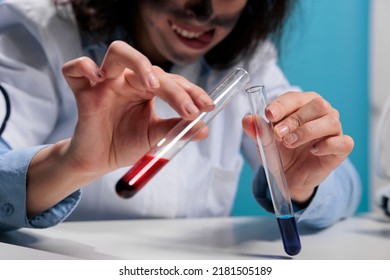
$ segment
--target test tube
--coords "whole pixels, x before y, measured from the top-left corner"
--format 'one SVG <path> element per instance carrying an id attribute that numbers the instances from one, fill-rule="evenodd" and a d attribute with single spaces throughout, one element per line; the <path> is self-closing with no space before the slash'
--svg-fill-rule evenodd
<path id="1" fill-rule="evenodd" d="M 248 72 L 242 68 L 238 68 L 227 76 L 219 86 L 212 92 L 210 96 L 215 105 L 214 109 L 209 112 L 201 112 L 197 118 L 192 121 L 188 121 L 182 120 L 168 132 L 166 136 L 157 143 L 153 148 L 134 164 L 134 166 L 116 183 L 116 191 L 118 195 L 124 198 L 129 198 L 133 196 L 156 174 L 183 148 L 184 148 L 189 141 L 221 111 L 230 100 L 249 82 L 250 78 Z"/>
<path id="2" fill-rule="evenodd" d="M 274 209 L 282 239 L 285 252 L 290 255 L 295 255 L 299 253 L 301 249 L 301 245 L 295 219 L 288 187 L 277 144 L 273 132 L 273 124 L 265 117 L 265 109 L 268 103 L 266 98 L 264 86 L 255 86 L 247 89 L 246 90 L 248 96 L 256 134 L 256 138 L 260 154 L 259 156 L 266 175 L 270 193 Z"/>

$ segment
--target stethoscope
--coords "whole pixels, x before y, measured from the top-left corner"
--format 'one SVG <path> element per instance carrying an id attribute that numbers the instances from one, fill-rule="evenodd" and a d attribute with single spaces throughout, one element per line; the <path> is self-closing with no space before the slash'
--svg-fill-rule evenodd
<path id="1" fill-rule="evenodd" d="M 389 144 L 390 132 L 390 97 L 388 97 L 382 110 L 379 119 L 376 133 L 374 139 L 374 146 L 373 150 L 374 154 L 373 163 L 374 170 L 379 178 L 384 179 L 390 179 L 390 170 L 385 169 L 390 167 L 390 158 L 386 155 L 390 155 L 390 153 L 386 150 L 390 148 Z M 385 214 L 390 217 L 390 186 L 386 186 L 379 189 L 376 194 L 376 203 L 380 208 L 384 210 Z"/>

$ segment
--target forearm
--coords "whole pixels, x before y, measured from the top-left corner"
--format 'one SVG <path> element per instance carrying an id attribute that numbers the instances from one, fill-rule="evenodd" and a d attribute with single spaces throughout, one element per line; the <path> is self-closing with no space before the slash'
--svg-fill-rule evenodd
<path id="1" fill-rule="evenodd" d="M 299 222 L 315 228 L 325 228 L 330 226 L 340 220 L 352 216 L 356 212 L 360 202 L 362 192 L 360 178 L 354 167 L 348 159 L 347 159 L 326 178 L 323 183 L 321 183 L 314 198 L 307 208 L 300 214 Z"/>
<path id="2" fill-rule="evenodd" d="M 0 138 L 0 205 L 4 212 L 0 217 L 0 231 L 9 230 L 26 227 L 43 228 L 54 226 L 64 220 L 73 210 L 79 202 L 81 193 L 78 191 L 74 192 L 46 211 L 41 213 L 31 218 L 27 218 L 26 213 L 26 188 L 27 172 L 33 157 L 46 146 L 41 146 L 31 147 L 24 149 L 11 150 L 9 146 Z"/>
<path id="3" fill-rule="evenodd" d="M 45 147 L 36 154 L 31 161 L 27 174 L 27 189 L 26 206 L 28 218 L 43 212 L 56 204 L 75 191 L 97 178 L 97 175 L 88 174 L 84 174 L 67 158 L 67 151 L 70 140 L 64 140 L 53 145 Z"/>

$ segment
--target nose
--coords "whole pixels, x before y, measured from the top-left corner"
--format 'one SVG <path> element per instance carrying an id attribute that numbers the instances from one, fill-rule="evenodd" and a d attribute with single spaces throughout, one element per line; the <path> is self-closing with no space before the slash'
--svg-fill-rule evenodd
<path id="1" fill-rule="evenodd" d="M 185 5 L 185 8 L 188 12 L 189 15 L 199 21 L 205 21 L 209 20 L 213 13 L 212 3 L 211 0 L 190 0 L 192 1 L 188 1 Z"/>

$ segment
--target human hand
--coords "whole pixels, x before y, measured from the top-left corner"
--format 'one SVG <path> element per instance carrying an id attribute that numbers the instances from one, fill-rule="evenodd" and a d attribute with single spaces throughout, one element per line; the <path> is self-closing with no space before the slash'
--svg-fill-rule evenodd
<path id="1" fill-rule="evenodd" d="M 132 164 L 153 146 L 178 122 L 182 119 L 191 120 L 197 117 L 200 111 L 208 111 L 213 109 L 214 105 L 207 93 L 181 76 L 169 74 L 157 67 L 152 65 L 146 57 L 128 45 L 123 42 L 118 41 L 111 44 L 100 69 L 91 59 L 84 57 L 73 60 L 63 65 L 63 74 L 74 94 L 78 110 L 78 120 L 72 137 L 47 146 L 36 153 L 30 163 L 27 174 L 27 186 L 26 207 L 27 215 L 31 217 L 48 209 L 75 191 L 113 170 Z M 169 119 L 160 119 L 156 114 L 154 108 L 154 100 L 157 95 L 177 111 L 180 117 Z M 203 139 L 207 134 L 207 129 L 203 128 L 197 135 L 197 139 Z"/>
<path id="2" fill-rule="evenodd" d="M 124 42 L 118 41 L 111 44 L 100 69 L 93 61 L 86 57 L 77 59 L 66 63 L 63 68 L 63 73 L 76 98 L 79 116 L 76 128 L 67 150 L 68 157 L 80 172 L 90 172 L 98 176 L 121 167 L 130 165 L 154 146 L 181 118 L 165 119 L 159 119 L 154 110 L 154 98 L 158 96 L 168 103 L 183 119 L 191 120 L 198 116 L 199 111 L 210 111 L 214 107 L 213 102 L 205 91 L 180 76 L 167 73 L 157 67 L 152 65 L 146 57 Z M 197 138 L 204 138 L 207 134 L 207 130 L 202 130 Z"/>
<path id="3" fill-rule="evenodd" d="M 333 170 L 346 159 L 352 150 L 354 145 L 353 139 L 343 133 L 338 111 L 331 106 L 327 101 L 318 94 L 313 92 L 289 92 L 280 96 L 271 102 L 267 107 L 265 113 L 268 120 L 274 124 L 274 134 L 279 146 L 279 150 L 291 197 L 295 202 L 304 203 L 312 196 L 314 190 L 329 174 Z M 246 116 L 243 120 L 243 127 L 246 133 L 255 140 L 255 132 L 253 128 L 253 120 L 251 116 Z"/>

